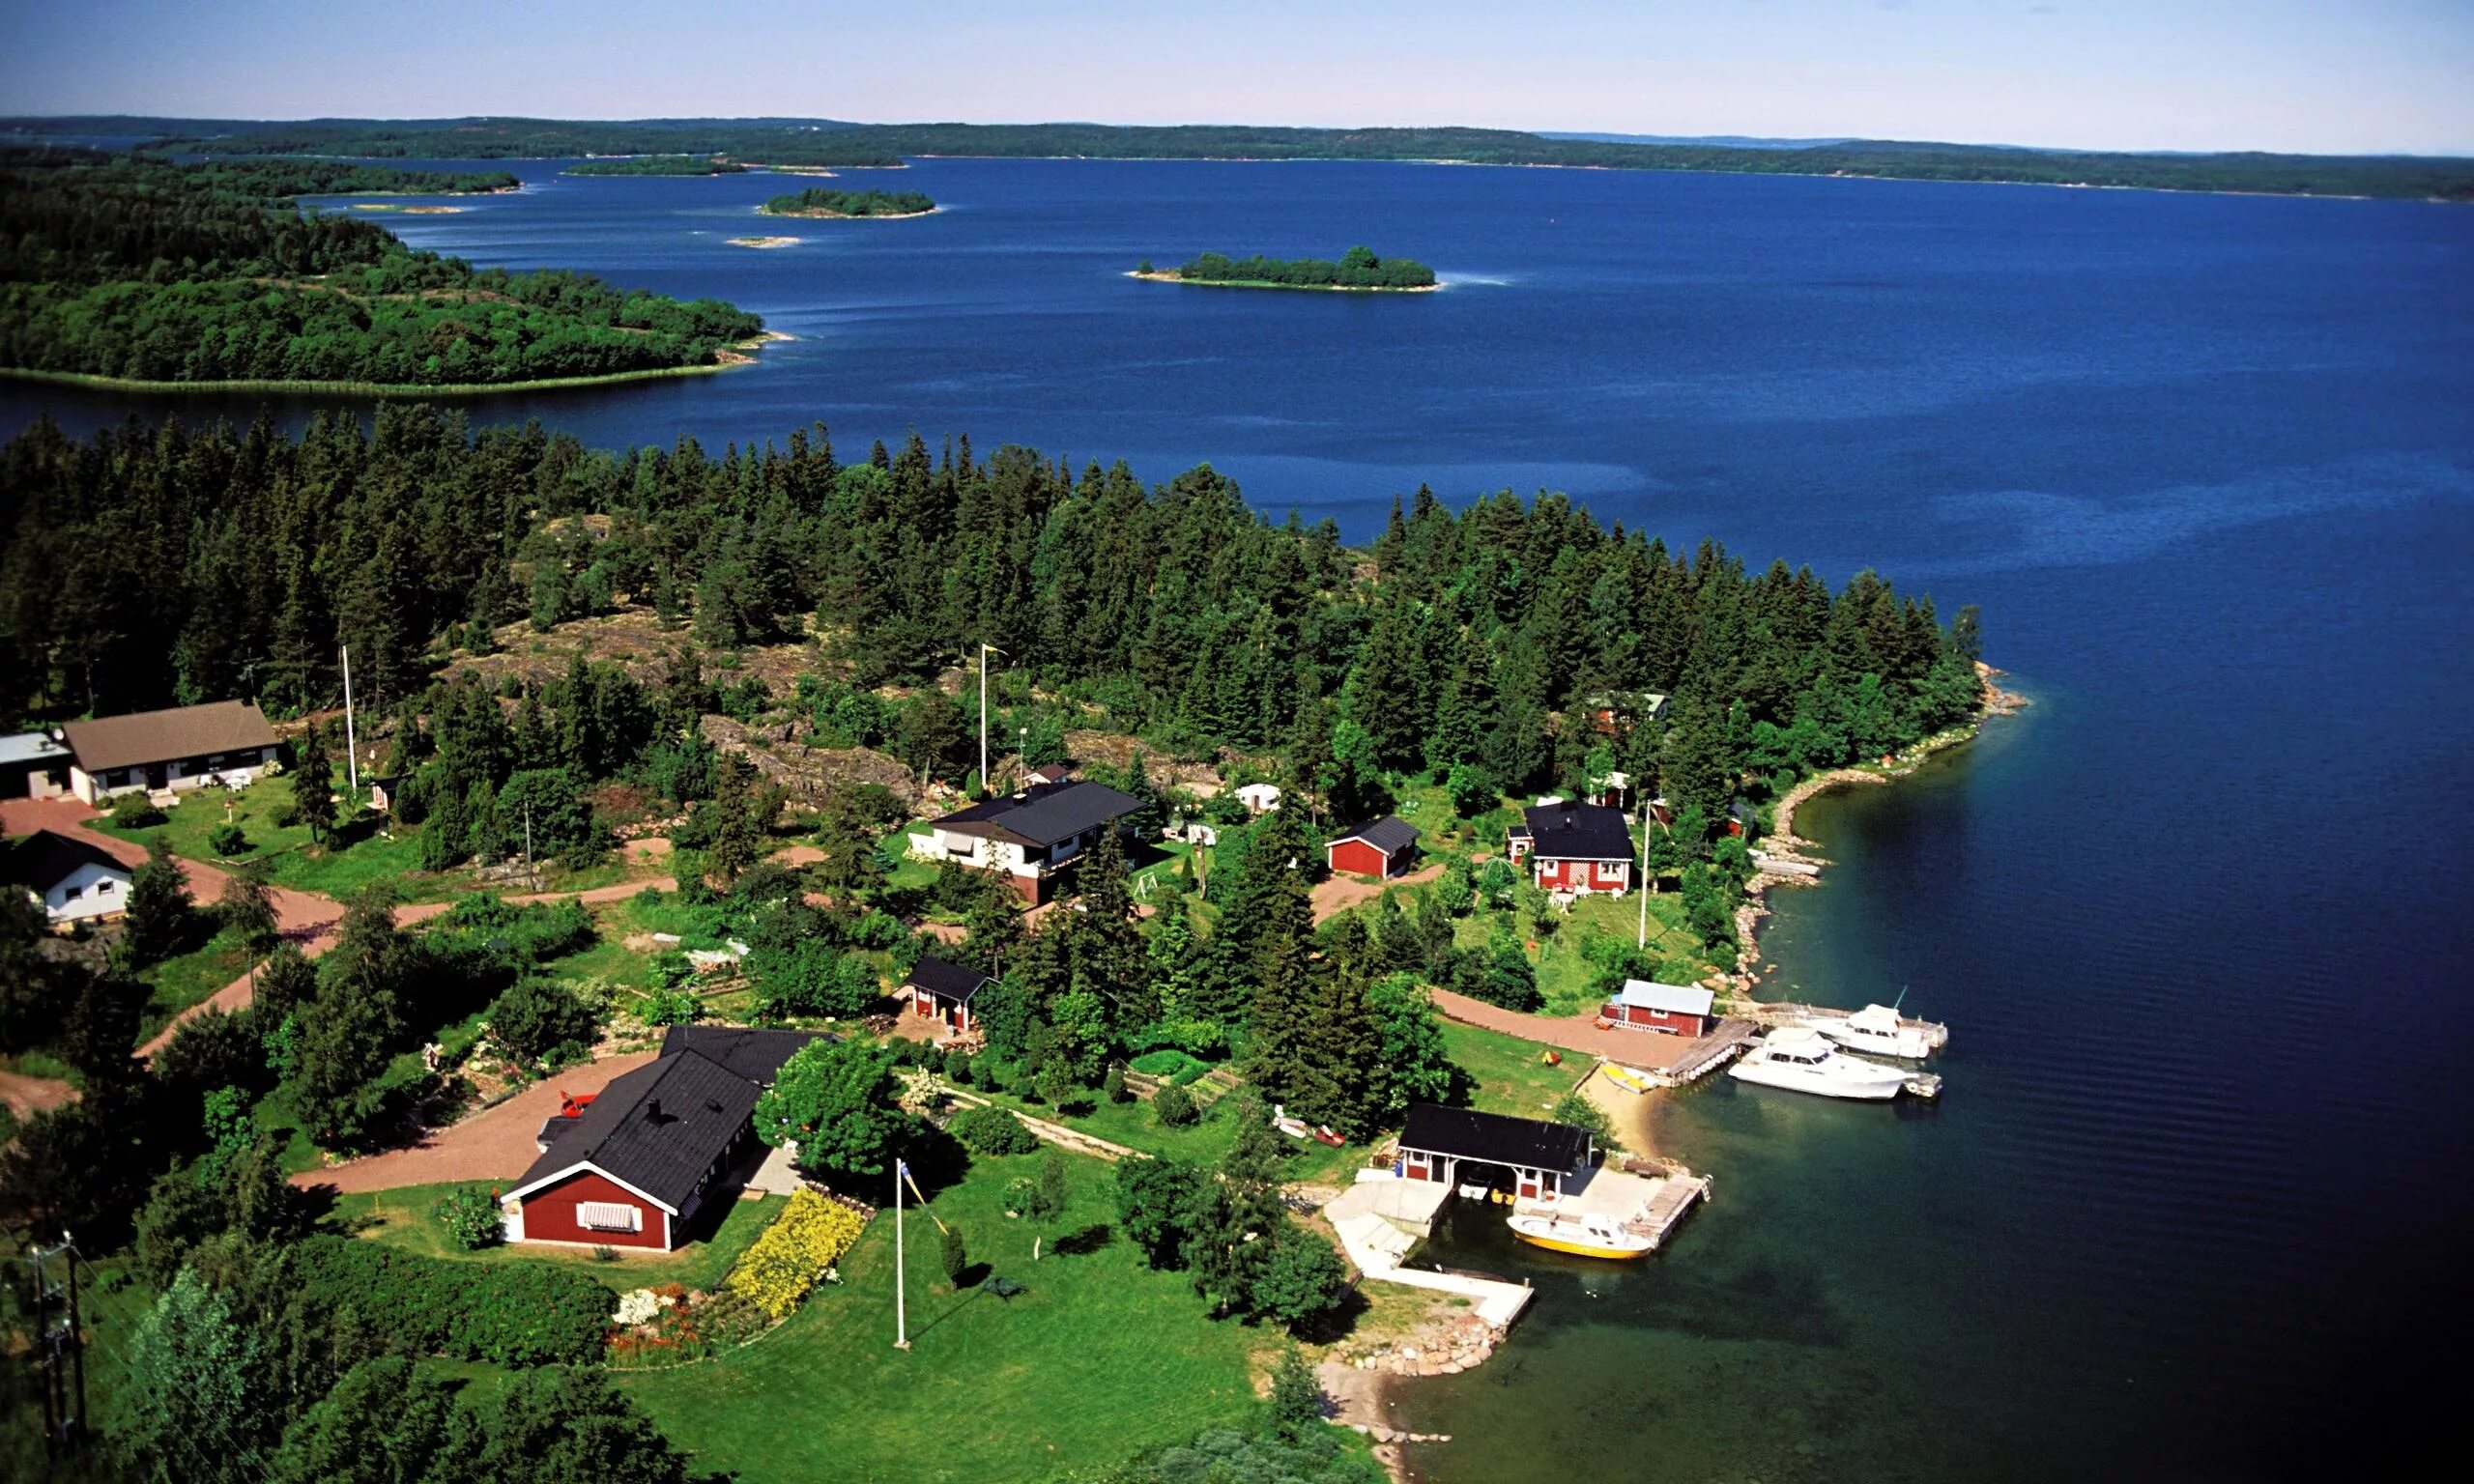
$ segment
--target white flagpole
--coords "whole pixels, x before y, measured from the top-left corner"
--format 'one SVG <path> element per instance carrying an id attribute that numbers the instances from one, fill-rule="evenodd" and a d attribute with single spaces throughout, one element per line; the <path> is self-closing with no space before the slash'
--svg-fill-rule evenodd
<path id="1" fill-rule="evenodd" d="M 357 752 L 349 664 L 349 646 L 342 646 L 340 650 L 343 675 L 344 697 L 346 703 L 348 778 L 348 787 L 358 791 Z"/>
<path id="2" fill-rule="evenodd" d="M 904 1164 L 897 1158 L 895 1176 L 897 1251 L 897 1319 L 898 1336 L 895 1348 L 906 1351 L 909 1347 L 906 1335 L 906 1314 L 905 1285 L 902 1207 Z"/>

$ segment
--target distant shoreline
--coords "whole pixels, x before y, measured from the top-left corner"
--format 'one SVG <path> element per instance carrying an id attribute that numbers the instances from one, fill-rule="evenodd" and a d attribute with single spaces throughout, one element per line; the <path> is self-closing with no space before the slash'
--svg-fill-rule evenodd
<path id="1" fill-rule="evenodd" d="M 147 394 L 262 392 L 287 394 L 374 396 L 392 398 L 450 397 L 459 398 L 598 386 L 711 374 L 757 363 L 750 352 L 768 342 L 791 340 L 792 336 L 769 330 L 720 353 L 710 364 L 648 368 L 579 377 L 552 378 L 502 384 L 462 384 L 439 385 L 248 379 L 200 382 L 155 381 L 17 367 L 0 367 L 0 379 Z"/>
<path id="2" fill-rule="evenodd" d="M 1437 291 L 1444 287 L 1443 281 L 1422 285 L 1297 284 L 1259 280 L 1185 279 L 1175 269 L 1146 272 L 1131 271 L 1125 276 L 1144 281 L 1179 284 L 1192 287 L 1279 290 L 1305 292 L 1370 293 L 1424 293 Z"/>
<path id="3" fill-rule="evenodd" d="M 776 249 L 799 244 L 803 240 L 795 237 L 769 236 L 765 237 L 744 237 L 726 240 L 728 245 L 755 249 Z"/>
<path id="4" fill-rule="evenodd" d="M 942 211 L 943 207 L 933 207 L 926 211 L 898 213 L 843 213 L 826 210 L 774 211 L 760 205 L 756 210 L 757 214 L 779 218 L 795 218 L 855 220 L 891 220 L 911 219 L 935 214 Z"/>

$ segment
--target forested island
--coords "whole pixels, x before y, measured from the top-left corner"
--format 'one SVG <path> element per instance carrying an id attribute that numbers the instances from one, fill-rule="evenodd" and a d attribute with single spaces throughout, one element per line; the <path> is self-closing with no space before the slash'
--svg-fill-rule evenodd
<path id="1" fill-rule="evenodd" d="M 0 120 L 0 129 L 28 134 L 126 133 L 153 134 L 152 147 L 173 152 L 452 158 L 570 157 L 589 155 L 719 154 L 740 161 L 817 166 L 893 166 L 913 156 L 1193 159 L 1373 159 L 2061 185 L 2176 190 L 2474 200 L 2474 159 L 2394 156 L 2311 156 L 2258 153 L 2165 154 L 2043 150 L 1906 141 L 1849 141 L 1784 149 L 1696 143 L 1660 144 L 1551 138 L 1515 130 L 1458 128 L 1340 129 L 1230 126 L 1124 127 L 1083 124 L 989 125 L 933 124 L 865 125 L 823 119 L 663 120 L 587 122 L 493 118 L 381 121 L 329 120 L 293 123 L 166 118 L 20 118 Z"/>
<path id="2" fill-rule="evenodd" d="M 1206 252 L 1170 271 L 1158 271 L 1147 261 L 1137 267 L 1135 276 L 1148 280 L 1216 286 L 1309 290 L 1383 291 L 1417 291 L 1437 288 L 1436 274 L 1429 266 L 1410 259 L 1381 259 L 1365 245 L 1350 247 L 1338 262 L 1316 259 L 1278 260 L 1255 256 L 1235 260 L 1216 252 Z"/>
<path id="3" fill-rule="evenodd" d="M 589 159 L 567 167 L 561 173 L 572 176 L 650 177 L 705 177 L 747 172 L 746 165 L 707 156 L 678 155 L 656 155 L 606 159 Z"/>
<path id="4" fill-rule="evenodd" d="M 706 370 L 744 357 L 735 350 L 762 332 L 761 318 L 713 300 L 684 302 L 568 271 L 509 272 L 413 249 L 370 220 L 301 210 L 298 197 L 353 193 L 471 193 L 513 188 L 505 173 L 452 175 L 336 161 L 222 161 L 195 164 L 81 153 L 17 151 L 0 156 L 0 372 L 178 388 L 245 384 L 288 387 L 473 389 Z"/>
<path id="5" fill-rule="evenodd" d="M 934 200 L 924 193 L 915 191 L 890 192 L 877 189 L 851 190 L 813 187 L 770 198 L 760 210 L 766 214 L 807 217 L 894 217 L 929 214 L 936 209 Z"/>

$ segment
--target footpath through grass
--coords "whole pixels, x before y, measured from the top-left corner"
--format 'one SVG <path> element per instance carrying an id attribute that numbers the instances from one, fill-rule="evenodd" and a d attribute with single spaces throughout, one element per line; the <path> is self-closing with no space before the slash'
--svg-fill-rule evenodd
<path id="1" fill-rule="evenodd" d="M 1066 1469 L 1096 1467 L 1251 1414 L 1250 1353 L 1274 1341 L 1273 1332 L 1208 1319 L 1186 1275 L 1146 1270 L 1133 1244 L 1114 1232 L 1110 1167 L 1095 1159 L 1071 1157 L 1067 1217 L 1046 1229 L 1004 1217 L 1001 1198 L 1010 1180 L 1036 1175 L 1038 1156 L 977 1159 L 962 1183 L 937 1194 L 928 1211 L 962 1230 L 972 1259 L 1027 1289 L 1009 1300 L 978 1289 L 954 1293 L 936 1270 L 936 1226 L 915 1208 L 906 1215 L 910 1351 L 895 1351 L 893 1214 L 880 1214 L 841 1267 L 842 1285 L 822 1287 L 781 1329 L 719 1359 L 661 1372 L 620 1374 L 617 1380 L 703 1468 L 735 1470 L 744 1484 L 799 1484 L 821 1479 L 899 1479 L 950 1484 L 1044 1480 Z M 1031 1262 L 1034 1236 L 1049 1238 L 1050 1255 Z M 1058 1235 L 1079 1236 L 1053 1251 Z"/>

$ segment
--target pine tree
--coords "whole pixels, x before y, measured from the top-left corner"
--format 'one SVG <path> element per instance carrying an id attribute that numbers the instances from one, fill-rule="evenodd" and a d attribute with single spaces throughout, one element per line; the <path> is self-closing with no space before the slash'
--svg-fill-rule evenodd
<path id="1" fill-rule="evenodd" d="M 308 827 L 313 842 L 323 844 L 336 822 L 337 813 L 333 794 L 333 770 L 322 728 L 313 721 L 304 730 L 297 746 L 297 758 L 290 782 L 294 801 L 303 823 Z"/>
<path id="2" fill-rule="evenodd" d="M 190 936 L 193 902 L 187 879 L 160 838 L 148 841 L 148 860 L 132 872 L 126 915 L 126 942 L 134 967 L 144 967 L 179 953 Z"/>

